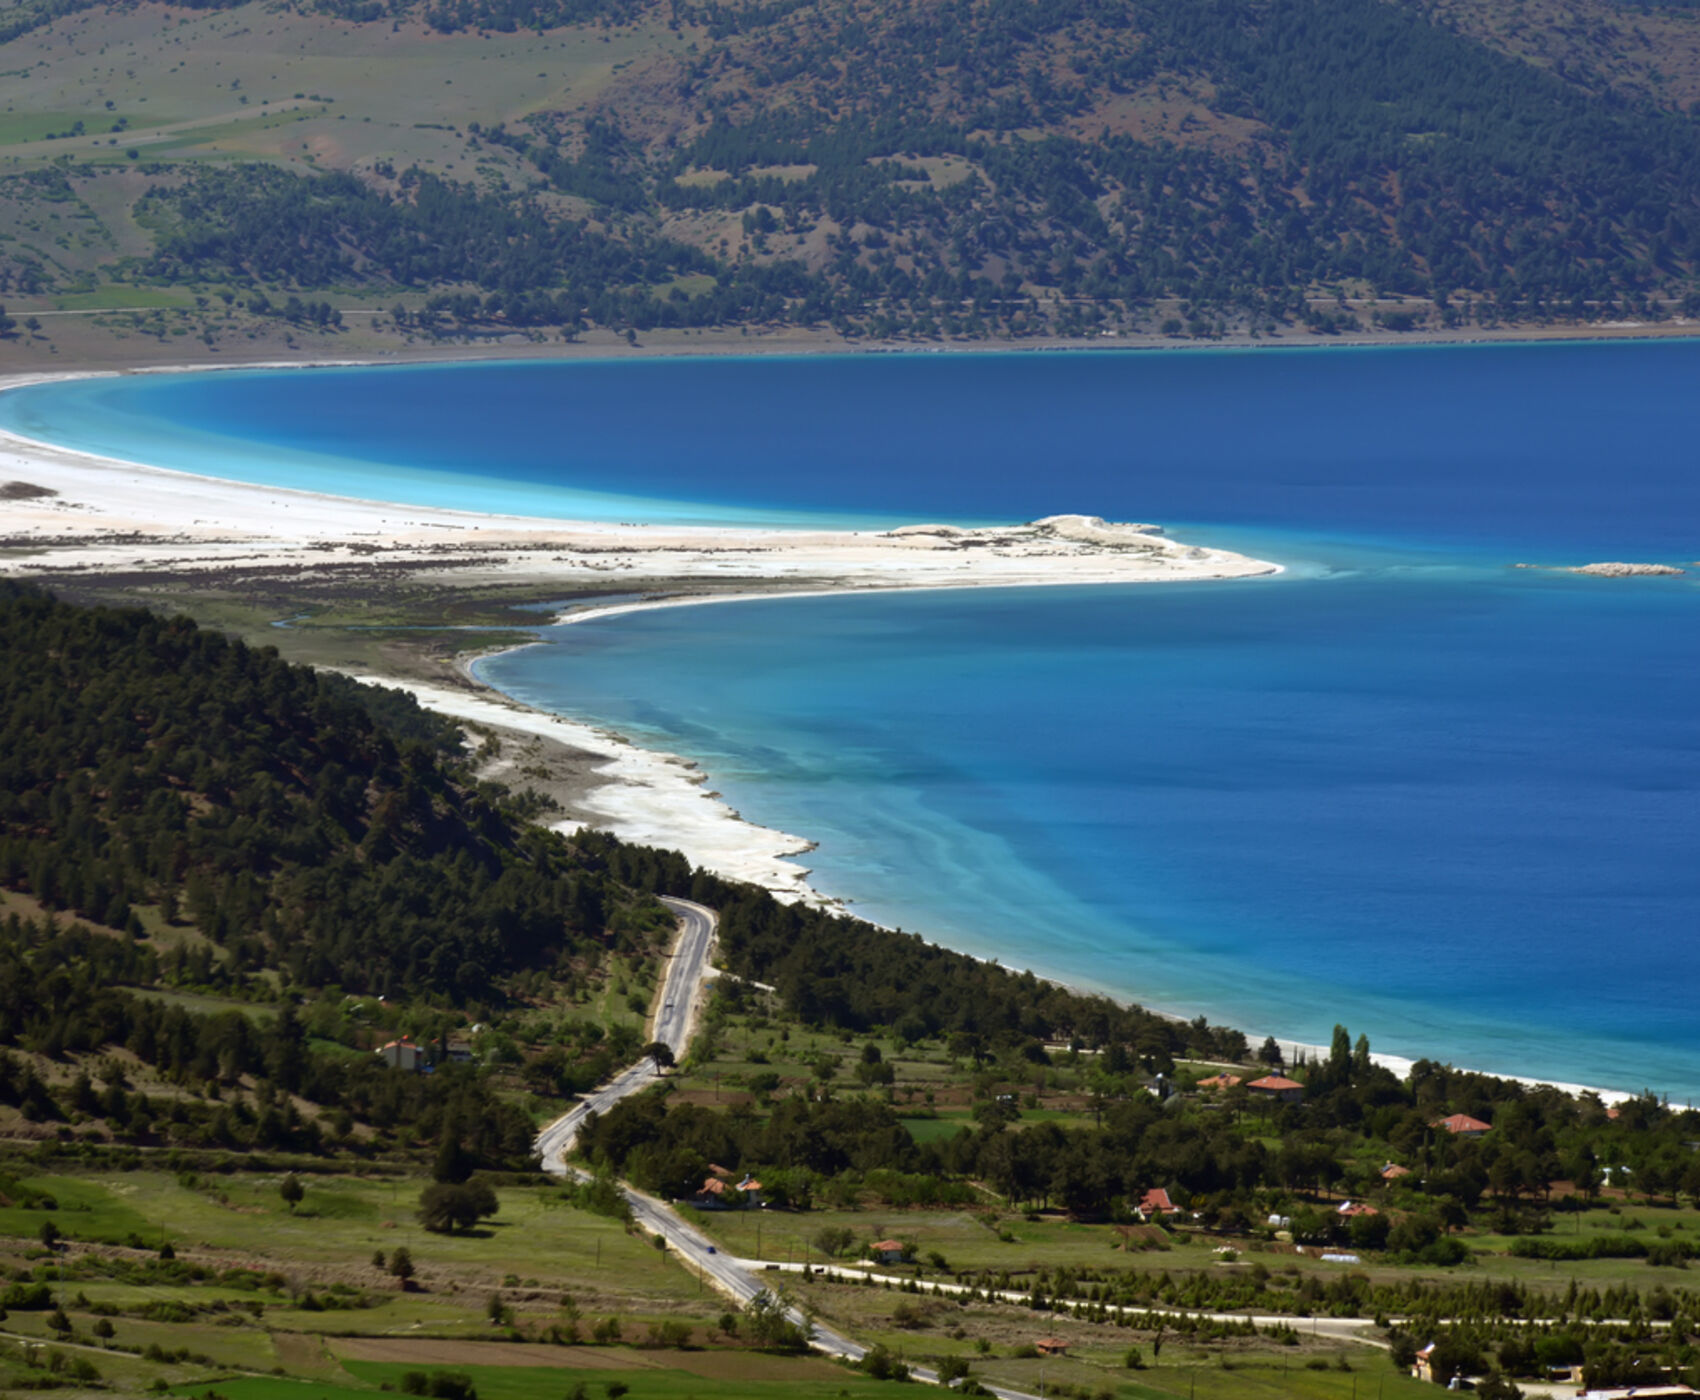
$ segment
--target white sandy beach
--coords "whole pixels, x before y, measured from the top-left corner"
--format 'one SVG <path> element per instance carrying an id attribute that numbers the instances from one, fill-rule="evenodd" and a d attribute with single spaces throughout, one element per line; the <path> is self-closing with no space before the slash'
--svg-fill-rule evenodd
<path id="1" fill-rule="evenodd" d="M 296 577 L 393 566 L 447 590 L 476 582 L 523 582 L 541 600 L 594 590 L 617 592 L 626 580 L 640 600 L 588 605 L 561 618 L 573 622 L 645 608 L 732 601 L 736 598 L 869 590 L 1186 582 L 1246 578 L 1280 572 L 1277 564 L 1167 538 L 1157 527 L 1068 514 L 1010 527 L 973 528 L 924 523 L 884 532 L 632 525 L 474 514 L 250 485 L 84 454 L 0 432 L 0 574 L 52 584 L 56 576 L 101 573 L 217 579 L 235 570 L 284 569 Z M 837 905 L 809 884 L 809 869 L 795 859 L 813 848 L 808 839 L 749 823 L 711 791 L 702 772 L 684 759 L 643 749 L 606 729 L 528 708 L 477 682 L 471 666 L 460 668 L 476 690 L 364 674 L 356 678 L 405 689 L 427 707 L 460 719 L 552 740 L 588 756 L 601 783 L 579 798 L 568 830 L 591 823 L 630 841 L 676 849 L 702 869 L 765 887 L 781 899 Z M 72 375 L 0 376 L 1 391 Z M 1326 1054 L 1323 1048 L 1284 1040 L 1287 1056 Z M 1412 1061 L 1379 1053 L 1375 1058 L 1403 1075 Z"/>
<path id="2" fill-rule="evenodd" d="M 1157 527 L 1069 514 L 1018 526 L 970 529 L 924 523 L 883 532 L 631 525 L 473 514 L 251 485 L 98 457 L 0 432 L 0 512 L 0 539 L 13 550 L 0 572 L 49 584 L 59 575 L 99 572 L 216 579 L 231 570 L 290 569 L 299 577 L 350 568 L 406 567 L 415 579 L 447 588 L 503 580 L 525 583 L 541 600 L 593 589 L 617 591 L 624 580 L 654 598 L 585 607 L 566 615 L 576 621 L 650 607 L 856 590 L 1204 581 L 1272 574 L 1279 565 L 1169 539 Z M 782 898 L 831 903 L 808 885 L 808 871 L 792 858 L 812 848 L 808 840 L 749 823 L 707 790 L 702 773 L 680 758 L 646 751 L 605 730 L 527 709 L 484 687 L 480 692 L 403 682 L 424 704 L 459 718 L 539 734 L 592 756 L 602 785 L 580 800 L 581 816 L 625 839 L 679 849 L 696 864 L 726 877 L 760 884 Z M 0 377 L 1 391 L 72 374 Z"/>
<path id="3" fill-rule="evenodd" d="M 33 551 L 27 560 L 8 560 L 7 572 L 48 578 L 58 570 L 129 570 L 168 566 L 178 573 L 302 563 L 330 565 L 353 561 L 442 566 L 443 577 L 462 577 L 471 562 L 482 579 L 509 577 L 559 586 L 563 593 L 588 587 L 617 588 L 623 578 L 725 588 L 738 582 L 820 589 L 1001 586 L 1201 580 L 1246 577 L 1278 571 L 1278 566 L 1227 551 L 1170 541 L 1155 527 L 1067 514 L 1020 526 L 967 529 L 922 523 L 886 532 L 612 524 L 463 512 L 256 486 L 103 458 L 0 432 L 0 487 L 17 482 L 56 494 L 0 500 L 0 532 L 11 547 Z M 0 391 L 57 378 L 70 374 L 0 376 Z"/>

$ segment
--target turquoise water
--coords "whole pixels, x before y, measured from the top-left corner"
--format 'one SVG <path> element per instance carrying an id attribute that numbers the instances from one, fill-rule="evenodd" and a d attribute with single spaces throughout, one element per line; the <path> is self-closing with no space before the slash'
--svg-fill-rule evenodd
<path id="1" fill-rule="evenodd" d="M 486 663 L 485 677 L 529 702 L 596 719 L 707 764 L 713 785 L 751 819 L 816 838 L 816 884 L 883 922 L 1170 1008 L 1313 1040 L 1342 1020 L 1388 1051 L 1686 1097 L 1700 1084 L 1700 869 L 1695 836 L 1700 809 L 1700 577 L 1604 580 L 1511 566 L 1621 558 L 1679 563 L 1700 559 L 1700 345 L 1669 344 L 1383 351 L 682 361 L 177 377 L 98 382 L 0 397 L 0 425 L 118 455 L 281 484 L 313 484 L 333 469 L 344 494 L 569 515 L 591 494 L 626 519 L 1020 519 L 1066 509 L 1147 520 L 1289 565 L 1282 578 L 1169 587 L 1007 590 L 778 601 L 645 613 L 541 632 L 548 644 Z"/>

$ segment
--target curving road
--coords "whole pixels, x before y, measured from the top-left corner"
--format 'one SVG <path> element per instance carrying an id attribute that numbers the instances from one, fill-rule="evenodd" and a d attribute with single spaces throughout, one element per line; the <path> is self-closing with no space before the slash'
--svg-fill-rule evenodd
<path id="1" fill-rule="evenodd" d="M 671 1251 L 721 1293 L 742 1307 L 773 1287 L 769 1277 L 798 1272 L 862 1280 L 869 1271 L 743 1259 L 728 1255 L 664 1201 L 622 1184 L 636 1224 L 651 1235 L 662 1237 Z M 680 927 L 663 988 L 653 1036 L 683 1059 L 695 1027 L 696 1010 L 709 965 L 718 918 L 712 910 L 690 901 L 665 896 L 661 901 L 678 916 Z M 536 1141 L 545 1172 L 585 1180 L 586 1174 L 565 1162 L 587 1115 L 604 1113 L 618 1102 L 659 1082 L 660 1073 L 647 1057 L 634 1064 L 543 1129 Z M 1372 1319 L 1307 1318 L 1155 1308 L 1131 1310 L 1155 1315 L 1204 1317 L 1253 1322 L 1260 1326 L 1288 1325 L 1338 1339 L 1381 1348 L 1387 1344 L 1366 1333 L 1375 1326 Z M 805 1327 L 814 1350 L 855 1362 L 869 1349 L 792 1309 L 792 1320 Z M 980 1380 L 1000 1400 L 1038 1400 L 1030 1394 Z M 926 1290 L 946 1295 L 977 1291 L 967 1285 L 939 1282 Z M 925 1368 L 912 1369 L 914 1380 L 938 1384 L 937 1373 Z M 1029 1295 L 1018 1290 L 996 1295 L 1000 1301 L 1021 1302 Z M 902 1276 L 875 1274 L 876 1281 L 907 1282 Z"/>
<path id="2" fill-rule="evenodd" d="M 660 901 L 678 916 L 681 925 L 661 994 L 661 1008 L 655 1019 L 653 1039 L 666 1045 L 682 1060 L 695 1026 L 696 1007 L 708 967 L 718 918 L 711 909 L 682 899 L 662 897 Z M 564 1160 L 571 1152 L 581 1125 L 589 1114 L 602 1114 L 621 1100 L 658 1083 L 661 1076 L 652 1061 L 644 1057 L 542 1129 L 536 1141 L 544 1170 L 557 1176 L 571 1173 Z"/>
<path id="3" fill-rule="evenodd" d="M 766 1275 L 780 1272 L 781 1265 L 739 1259 L 726 1254 L 664 1202 L 627 1185 L 621 1185 L 638 1227 L 665 1240 L 669 1250 L 720 1292 L 743 1307 L 770 1288 Z M 695 1026 L 696 1008 L 708 969 L 718 918 L 712 910 L 687 900 L 663 896 L 661 901 L 679 917 L 680 929 L 664 984 L 652 1038 L 667 1045 L 677 1058 L 683 1058 Z M 587 1115 L 603 1113 L 623 1099 L 658 1083 L 660 1075 L 650 1058 L 635 1063 L 540 1131 L 536 1144 L 546 1173 L 584 1180 L 587 1174 L 565 1162 Z M 869 1349 L 791 1309 L 791 1319 L 805 1328 L 813 1349 L 854 1362 L 864 1357 Z M 982 1383 L 1000 1400 L 1038 1400 L 1030 1394 Z M 914 1379 L 938 1384 L 936 1372 L 914 1367 Z"/>

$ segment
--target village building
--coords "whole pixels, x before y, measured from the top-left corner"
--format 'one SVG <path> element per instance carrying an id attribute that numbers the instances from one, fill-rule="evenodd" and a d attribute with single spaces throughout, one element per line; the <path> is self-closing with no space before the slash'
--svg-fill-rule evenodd
<path id="1" fill-rule="evenodd" d="M 1491 1124 L 1463 1113 L 1458 1113 L 1434 1122 L 1430 1126 L 1444 1129 L 1453 1135 L 1466 1138 L 1479 1138 L 1491 1130 Z"/>
<path id="2" fill-rule="evenodd" d="M 1038 1339 L 1034 1344 L 1035 1349 L 1042 1357 L 1066 1356 L 1069 1344 L 1065 1340 L 1053 1337 Z"/>
<path id="3" fill-rule="evenodd" d="M 375 1052 L 389 1067 L 411 1072 L 421 1072 L 426 1066 L 426 1053 L 424 1048 L 404 1037 L 387 1043 Z"/>
<path id="4" fill-rule="evenodd" d="M 869 1246 L 869 1252 L 878 1263 L 897 1263 L 902 1261 L 905 1251 L 905 1247 L 902 1242 L 890 1239 L 875 1242 Z"/>
<path id="5" fill-rule="evenodd" d="M 1244 1082 L 1241 1076 L 1224 1073 L 1219 1074 L 1198 1080 L 1196 1087 L 1200 1090 L 1209 1091 L 1226 1090 L 1237 1086 Z"/>
<path id="6" fill-rule="evenodd" d="M 1270 1075 L 1250 1082 L 1247 1086 L 1249 1091 L 1262 1097 L 1275 1099 L 1285 1103 L 1295 1103 L 1302 1102 L 1304 1095 L 1304 1085 L 1280 1075 Z"/>
<path id="7" fill-rule="evenodd" d="M 1152 1188 L 1145 1192 L 1137 1207 L 1137 1211 L 1143 1221 L 1154 1217 L 1169 1214 L 1177 1214 L 1181 1210 L 1172 1201 L 1166 1189 L 1162 1188 Z"/>
<path id="8" fill-rule="evenodd" d="M 1347 1200 L 1338 1207 L 1336 1212 L 1340 1217 L 1349 1219 L 1361 1216 L 1375 1216 L 1380 1214 L 1379 1210 L 1375 1207 L 1366 1203 Z"/>
<path id="9" fill-rule="evenodd" d="M 691 1199 L 690 1203 L 700 1209 L 711 1210 L 730 1209 L 732 1203 L 726 1198 L 730 1188 L 725 1180 L 712 1175 L 705 1179 L 700 1189 Z"/>
<path id="10" fill-rule="evenodd" d="M 1383 1180 L 1391 1182 L 1402 1178 L 1411 1175 L 1411 1170 L 1407 1167 L 1397 1163 L 1389 1162 L 1380 1170 L 1380 1175 Z"/>
<path id="11" fill-rule="evenodd" d="M 1433 1364 L 1433 1354 L 1436 1349 L 1436 1344 L 1432 1342 L 1418 1351 L 1412 1365 L 1411 1374 L 1416 1380 L 1433 1383 L 1435 1379 Z"/>

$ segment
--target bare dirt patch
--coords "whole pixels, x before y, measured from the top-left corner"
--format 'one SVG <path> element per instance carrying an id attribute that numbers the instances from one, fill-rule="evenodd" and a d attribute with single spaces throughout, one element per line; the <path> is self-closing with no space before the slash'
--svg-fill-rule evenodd
<path id="1" fill-rule="evenodd" d="M 322 1337 L 303 1333 L 277 1332 L 271 1334 L 272 1346 L 280 1364 L 292 1372 L 303 1372 L 318 1375 L 326 1374 L 336 1369 Z"/>

